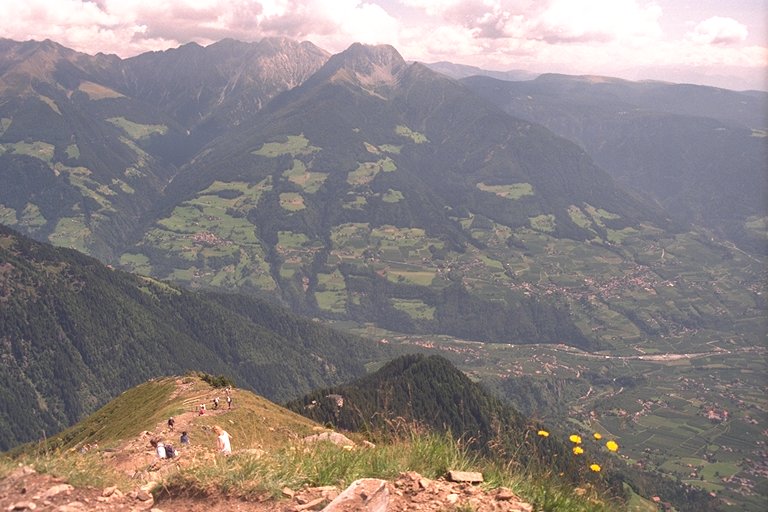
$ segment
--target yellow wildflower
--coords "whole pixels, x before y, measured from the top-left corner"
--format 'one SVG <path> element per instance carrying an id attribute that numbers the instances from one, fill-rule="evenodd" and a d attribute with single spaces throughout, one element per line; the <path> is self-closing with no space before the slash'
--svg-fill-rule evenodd
<path id="1" fill-rule="evenodd" d="M 611 440 L 606 443 L 606 448 L 612 452 L 614 452 L 618 451 L 619 447 L 619 446 L 615 441 Z"/>
<path id="2" fill-rule="evenodd" d="M 575 434 L 571 434 L 573 435 L 570 435 L 569 440 L 575 444 L 581 444 L 582 440 L 580 436 Z"/>
<path id="3" fill-rule="evenodd" d="M 573 451 L 574 455 L 578 455 L 584 453 L 584 452 L 583 448 L 579 446 L 575 446 L 574 448 L 573 446 Z"/>
<path id="4" fill-rule="evenodd" d="M 600 440 L 602 439 L 602 435 L 598 432 L 595 432 L 593 435 L 594 439 L 596 440 Z"/>
<path id="5" fill-rule="evenodd" d="M 593 472 L 597 472 L 601 471 L 601 467 L 597 464 L 592 464 L 591 466 L 590 464 L 590 468 Z"/>
<path id="6" fill-rule="evenodd" d="M 549 436 L 549 432 L 545 430 L 539 430 L 537 434 L 542 437 L 547 437 Z"/>

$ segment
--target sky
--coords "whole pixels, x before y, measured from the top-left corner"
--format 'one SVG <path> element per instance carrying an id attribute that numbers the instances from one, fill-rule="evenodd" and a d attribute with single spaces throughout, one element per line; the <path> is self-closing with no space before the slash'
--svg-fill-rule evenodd
<path id="1" fill-rule="evenodd" d="M 88 0 L 0 0 L 0 37 L 21 41 L 50 39 L 75 50 L 89 54 L 110 53 L 126 58 L 148 51 L 171 49 L 193 41 L 204 46 L 227 37 L 252 42 L 271 35 L 311 42 L 334 54 L 356 42 L 393 45 L 405 59 L 427 63 L 446 61 L 500 71 L 522 70 L 537 74 L 548 72 L 612 76 L 634 80 L 649 79 L 710 85 L 738 90 L 751 89 L 768 90 L 768 0 Z"/>

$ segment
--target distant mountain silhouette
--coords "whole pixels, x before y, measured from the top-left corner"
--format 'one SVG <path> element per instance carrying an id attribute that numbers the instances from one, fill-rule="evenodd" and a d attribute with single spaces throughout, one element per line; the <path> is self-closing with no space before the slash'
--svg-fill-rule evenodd
<path id="1" fill-rule="evenodd" d="M 611 173 L 613 177 L 655 200 L 668 212 L 682 222 L 706 226 L 719 236 L 732 240 L 744 248 L 763 255 L 767 248 L 763 231 L 755 231 L 749 227 L 768 215 L 768 93 L 754 91 L 738 92 L 710 87 L 652 82 L 632 82 L 604 77 L 586 77 L 559 75 L 544 75 L 534 80 L 521 82 L 500 81 L 484 77 L 474 77 L 463 80 L 465 85 L 517 117 L 541 124 L 562 136 L 579 143 L 599 165 Z"/>

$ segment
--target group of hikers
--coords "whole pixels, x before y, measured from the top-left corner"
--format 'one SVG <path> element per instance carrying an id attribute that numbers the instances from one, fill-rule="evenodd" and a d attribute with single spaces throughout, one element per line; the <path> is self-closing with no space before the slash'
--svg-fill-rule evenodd
<path id="1" fill-rule="evenodd" d="M 173 458 L 177 455 L 177 451 L 171 444 L 163 442 L 162 438 L 152 438 L 149 443 L 156 451 L 158 458 L 163 459 Z M 212 427 L 217 437 L 217 450 L 221 453 L 227 455 L 231 454 L 231 438 L 230 434 L 217 425 Z M 187 447 L 190 443 L 190 439 L 187 431 L 182 431 L 180 438 L 180 444 Z M 229 387 L 225 390 L 228 409 L 232 409 L 232 398 Z M 171 417 L 167 421 L 168 430 L 173 433 L 175 426 L 175 419 Z M 198 406 L 198 414 L 202 416 L 206 411 L 206 405 L 203 403 Z M 218 409 L 220 400 L 217 395 L 213 400 L 213 409 Z"/>
<path id="2" fill-rule="evenodd" d="M 227 408 L 232 410 L 232 397 L 230 393 L 230 388 L 225 389 L 226 396 Z M 205 402 L 198 406 L 197 411 L 200 416 L 204 415 L 207 411 Z M 212 401 L 214 410 L 219 409 L 220 399 L 217 395 Z"/>
<path id="3" fill-rule="evenodd" d="M 177 450 L 170 444 L 165 442 L 160 438 L 155 437 L 150 440 L 150 444 L 156 451 L 158 458 L 163 459 L 168 459 L 173 458 L 178 455 Z M 230 434 L 217 425 L 212 428 L 217 437 L 217 450 L 222 454 L 227 455 L 231 454 L 231 438 Z M 190 446 L 190 439 L 187 431 L 182 431 L 180 438 L 180 444 L 183 446 Z"/>

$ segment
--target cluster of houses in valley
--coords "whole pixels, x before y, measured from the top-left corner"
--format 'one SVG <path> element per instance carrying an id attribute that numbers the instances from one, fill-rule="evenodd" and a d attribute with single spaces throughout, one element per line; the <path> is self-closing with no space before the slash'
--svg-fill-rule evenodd
<path id="1" fill-rule="evenodd" d="M 229 240 L 224 240 L 214 233 L 206 231 L 198 232 L 191 234 L 189 238 L 195 243 L 211 247 L 226 245 L 231 245 L 233 242 Z"/>
<path id="2" fill-rule="evenodd" d="M 723 422 L 728 421 L 729 417 L 729 412 L 725 409 L 718 409 L 713 407 L 705 409 L 703 413 L 704 417 L 714 423 L 719 423 Z"/>

